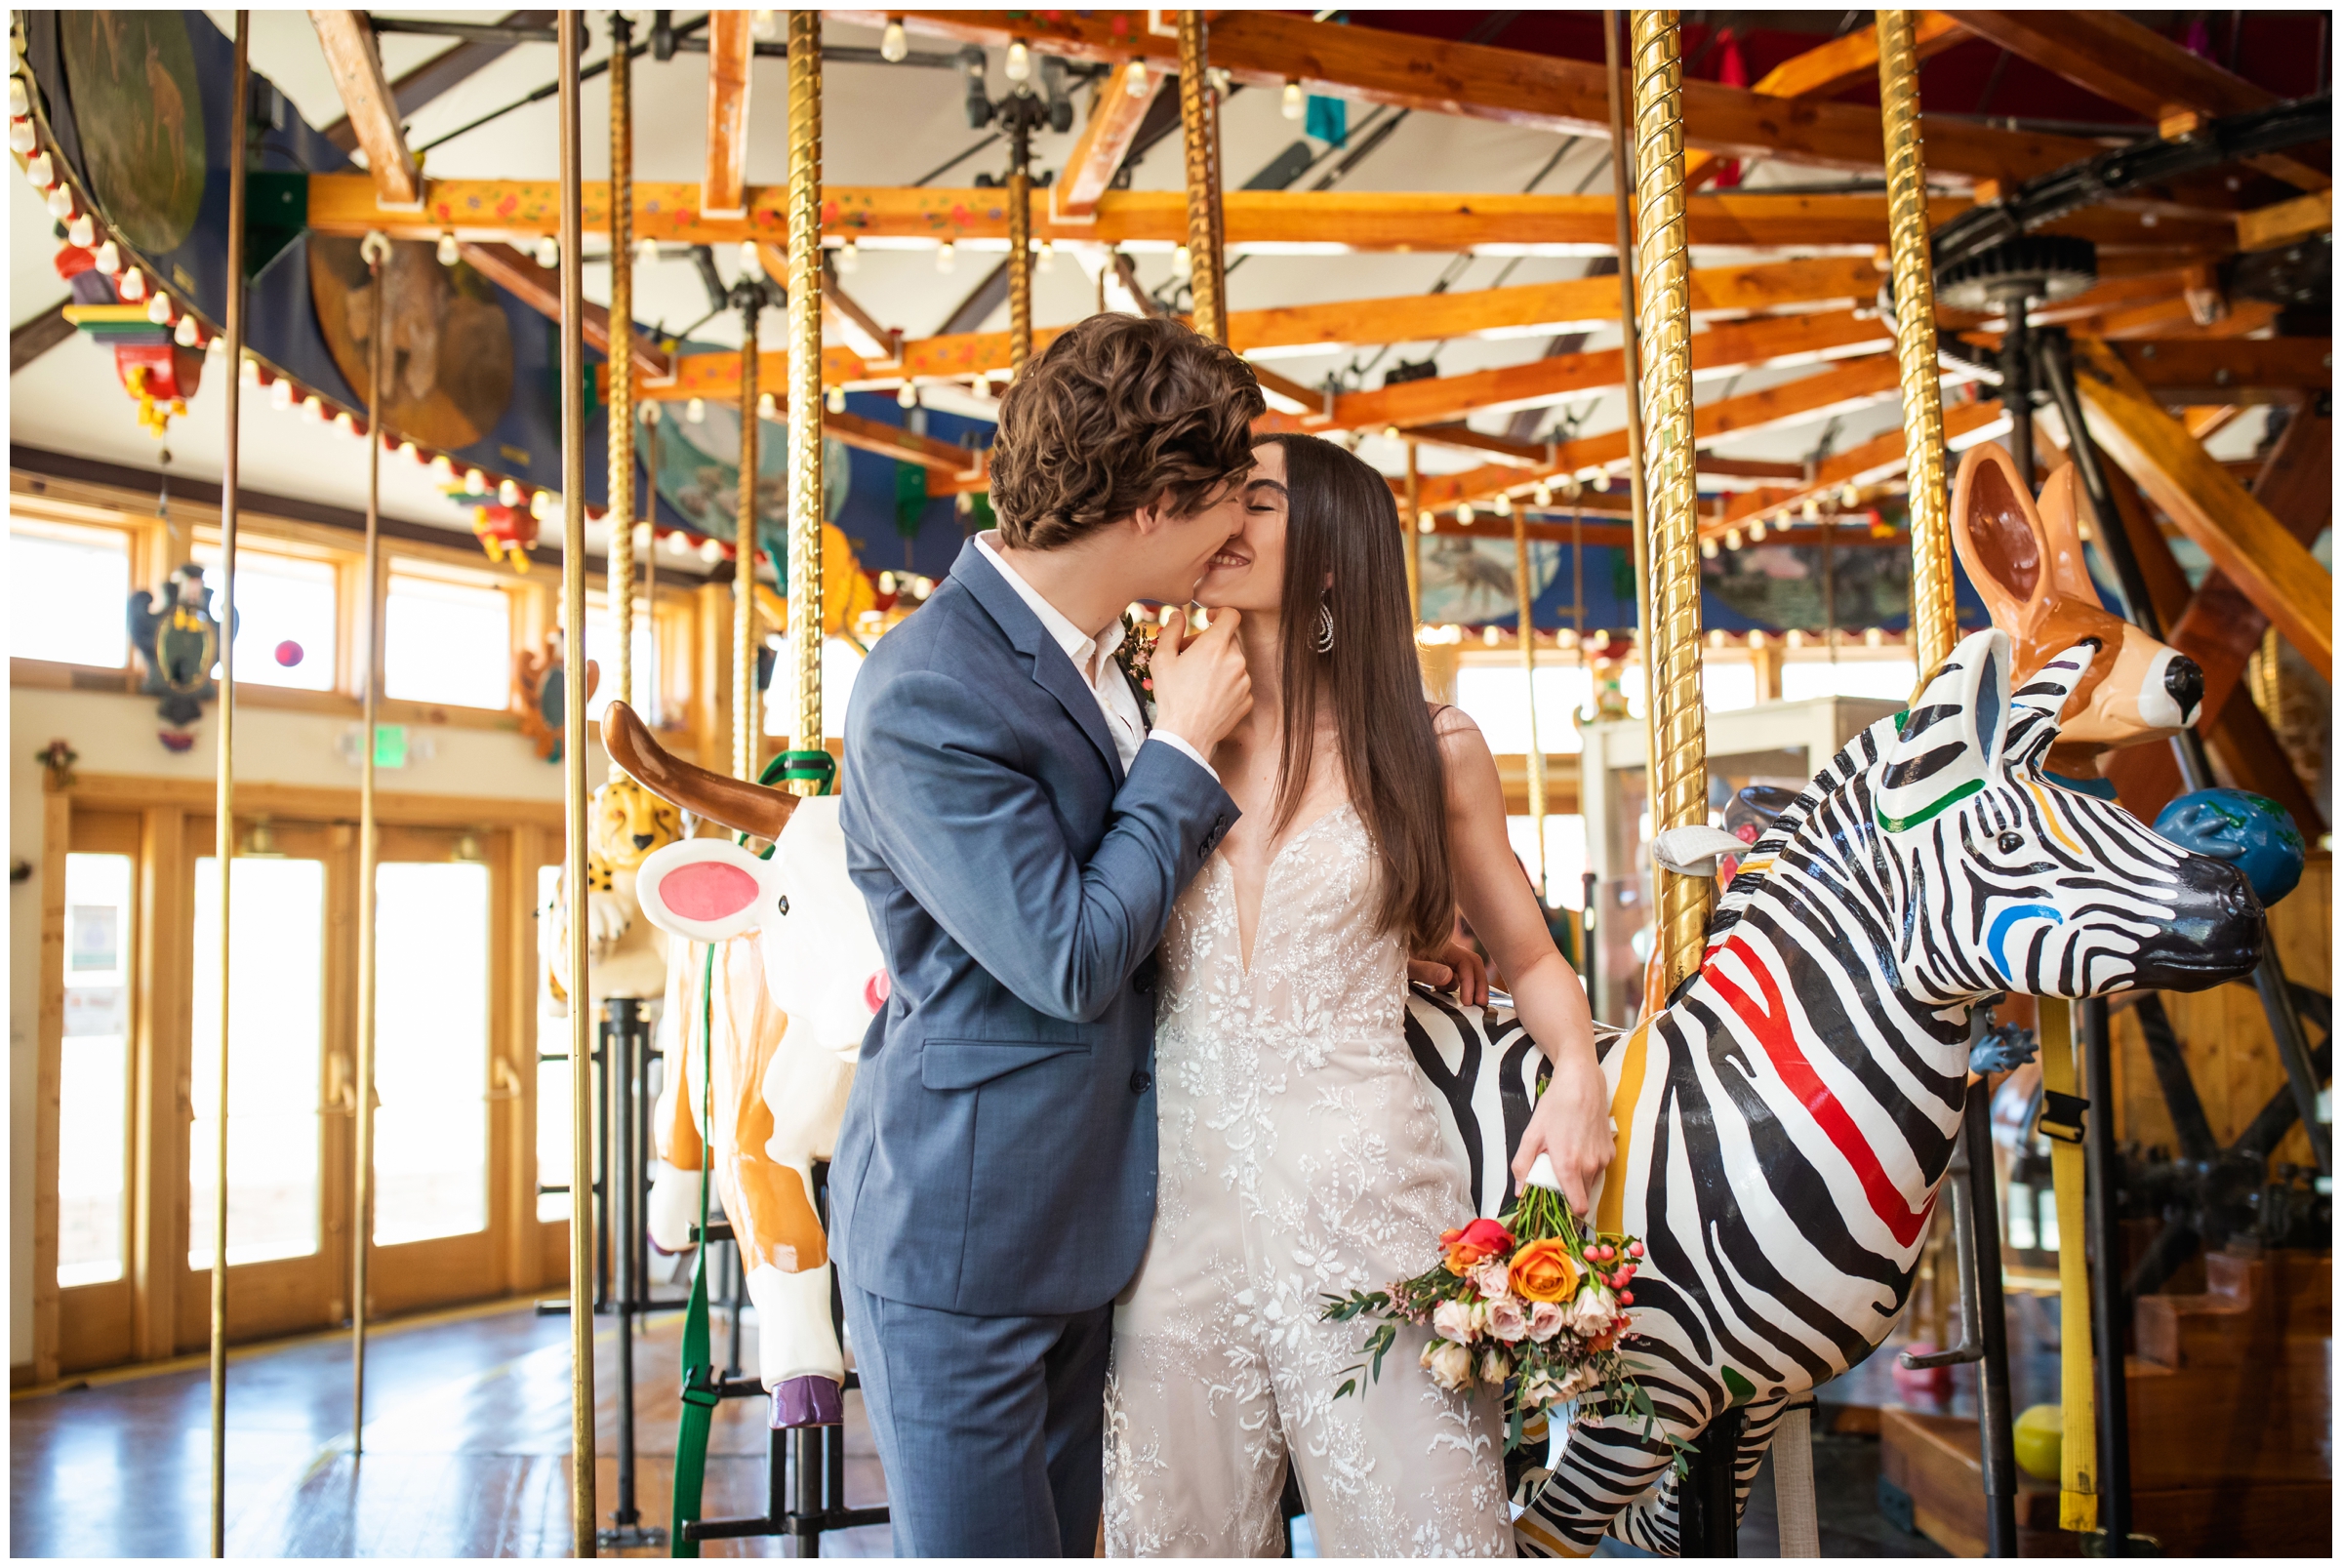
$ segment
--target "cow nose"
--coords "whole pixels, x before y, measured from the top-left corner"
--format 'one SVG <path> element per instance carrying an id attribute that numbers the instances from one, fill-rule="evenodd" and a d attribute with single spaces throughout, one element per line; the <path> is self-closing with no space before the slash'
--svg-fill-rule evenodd
<path id="1" fill-rule="evenodd" d="M 2164 685 L 2166 692 L 2180 711 L 2183 723 L 2193 723 L 2197 716 L 2203 691 L 2203 671 L 2197 662 L 2183 655 L 2174 656 L 2165 669 Z"/>
<path id="2" fill-rule="evenodd" d="M 651 847 L 655 838 L 655 834 L 645 833 L 634 833 L 632 837 L 632 842 L 637 849 L 647 849 Z"/>

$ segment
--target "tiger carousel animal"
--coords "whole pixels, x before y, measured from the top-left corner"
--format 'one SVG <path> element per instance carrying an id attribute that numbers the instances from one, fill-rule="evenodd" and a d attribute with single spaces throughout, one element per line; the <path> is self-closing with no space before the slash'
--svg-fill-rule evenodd
<path id="1" fill-rule="evenodd" d="M 2058 784 L 2045 766 L 2070 700 L 2088 691 L 2099 643 L 2077 642 L 2017 686 L 2009 637 L 1996 628 L 1965 638 L 1907 711 L 1877 723 L 1838 753 L 1750 847 L 1712 921 L 1703 967 L 1634 1031 L 1596 1028 L 1620 1146 L 1595 1203 L 1598 1227 L 1643 1236 L 1647 1255 L 1635 1280 L 1635 1360 L 1659 1421 L 1590 1423 L 1568 1431 L 1515 1527 L 1524 1555 L 1587 1555 L 1606 1533 L 1650 1551 L 1679 1553 L 1679 1495 L 1671 1440 L 1694 1443 L 1721 1409 L 1745 1410 L 1734 1468 L 1741 1501 L 1791 1400 L 1869 1355 L 1901 1313 L 1964 1106 L 1970 1055 L 2002 993 L 2080 998 L 2133 988 L 2202 989 L 2248 974 L 2264 941 L 2262 908 L 2235 866 L 2170 845 L 2117 805 Z M 1410 1043 L 1448 1105 L 1484 1211 L 1511 1190 L 1506 1159 L 1533 1095 L 1536 1054 L 1513 1019 L 1463 1009 L 1418 990 L 1408 1006 Z"/>
<path id="2" fill-rule="evenodd" d="M 661 996 L 667 985 L 667 943 L 663 933 L 641 917 L 635 886 L 640 865 L 651 854 L 683 838 L 680 811 L 614 767 L 611 779 L 595 792 L 590 817 L 586 868 L 587 1001 L 594 1006 L 615 998 L 641 1000 Z M 565 1017 L 570 995 L 568 925 L 570 903 L 558 882 L 538 922 L 544 975 L 552 1016 Z"/>

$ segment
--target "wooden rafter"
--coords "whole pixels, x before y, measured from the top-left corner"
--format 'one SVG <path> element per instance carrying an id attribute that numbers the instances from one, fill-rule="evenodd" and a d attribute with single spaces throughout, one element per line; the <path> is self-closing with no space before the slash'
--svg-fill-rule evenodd
<path id="1" fill-rule="evenodd" d="M 357 144 L 365 153 L 374 193 L 383 207 L 413 211 L 423 200 L 423 183 L 419 166 L 404 138 L 396 102 L 384 71 L 371 25 L 365 12 L 313 10 L 308 13 Z"/>
<path id="2" fill-rule="evenodd" d="M 1064 161 L 1062 173 L 1049 191 L 1048 214 L 1061 221 L 1092 219 L 1101 198 L 1111 185 L 1166 76 L 1161 70 L 1147 72 L 1137 95 L 1130 91 L 1135 65 L 1125 60 L 1095 88 L 1091 114 Z"/>
<path id="3" fill-rule="evenodd" d="M 2247 251 L 2274 249 L 2332 228 L 2333 194 L 2330 187 L 2296 198 L 2237 215 L 2238 248 Z"/>
<path id="4" fill-rule="evenodd" d="M 561 319 L 558 270 L 542 266 L 509 245 L 464 243 L 459 247 L 465 261 L 551 321 Z M 638 331 L 632 335 L 631 357 L 638 381 L 656 384 L 670 380 L 675 372 L 673 359 Z M 587 342 L 607 355 L 610 351 L 610 320 L 607 306 L 586 301 L 583 333 Z"/>
<path id="5" fill-rule="evenodd" d="M 1330 244 L 1363 252 L 1541 248 L 1549 254 L 1600 255 L 1616 250 L 1611 196 L 1337 191 L 1227 191 L 1224 198 L 1228 245 L 1238 251 L 1321 255 Z M 396 238 L 532 238 L 557 228 L 557 185 L 545 181 L 427 181 L 422 213 L 384 210 L 364 176 L 321 175 L 308 181 L 308 227 L 319 232 L 357 235 L 379 228 Z M 1887 238 L 1884 196 L 1779 195 L 1736 191 L 1688 198 L 1685 226 L 1692 245 L 1870 253 Z M 832 186 L 825 188 L 825 234 L 832 240 L 921 248 L 942 243 L 1005 247 L 1006 195 L 995 188 Z M 2166 217 L 2149 229 L 2127 211 L 2096 206 L 2042 229 L 2097 242 L 2102 271 L 2163 270 L 2235 249 L 2234 219 Z M 665 242 L 727 244 L 785 232 L 786 186 L 748 186 L 743 216 L 719 219 L 701 209 L 698 184 L 636 181 L 636 235 Z M 1184 192 L 1115 190 L 1102 195 L 1094 222 L 1066 223 L 1035 213 L 1033 238 L 1166 249 L 1185 242 Z M 589 181 L 581 193 L 587 228 L 607 224 L 608 185 Z M 1965 196 L 1942 195 L 1929 201 L 1929 223 L 1937 228 L 1973 205 Z"/>
<path id="6" fill-rule="evenodd" d="M 517 47 L 514 41 L 485 37 L 461 40 L 389 83 L 391 97 L 399 116 L 411 116 Z M 320 136 L 346 153 L 359 145 L 352 122 L 345 117 L 318 126 Z M 548 11 L 512 11 L 496 19 L 497 25 L 537 28 L 552 26 L 556 13 Z"/>
<path id="7" fill-rule="evenodd" d="M 1851 31 L 1779 64 L 1749 90 L 1759 96 L 1795 100 L 1828 100 L 1858 86 L 1876 83 L 1878 68 L 1876 25 Z M 1913 20 L 1914 51 L 1920 61 L 1965 39 L 1963 26 L 1944 12 L 1919 12 Z M 1684 162 L 1685 188 L 1699 188 L 1714 179 L 1726 160 L 1706 151 L 1687 151 Z"/>
<path id="8" fill-rule="evenodd" d="M 2171 307 L 2183 313 L 2179 322 L 2159 311 L 2140 321 L 2138 334 L 2112 341 L 2112 347 L 2138 380 L 2164 404 L 2215 405 L 2295 400 L 2301 392 L 2332 387 L 2331 340 L 2322 338 L 2262 339 L 2160 336 L 2160 331 L 2184 325 L 2184 310 L 2175 301 Z M 1977 345 L 1998 349 L 1999 334 L 1972 332 L 1960 335 Z M 2267 323 L 2256 311 L 2245 313 L 2253 327 Z"/>
<path id="9" fill-rule="evenodd" d="M 849 414 L 833 413 L 824 416 L 824 430 L 850 447 L 910 462 L 930 470 L 929 492 L 940 494 L 953 488 L 979 488 L 986 472 L 985 453 L 918 434 L 894 425 Z"/>
<path id="10" fill-rule="evenodd" d="M 708 41 L 708 98 L 706 173 L 696 202 L 702 215 L 721 219 L 746 216 L 746 167 L 754 49 L 753 11 L 710 11 Z"/>
<path id="11" fill-rule="evenodd" d="M 1212 23 L 1212 63 L 1245 84 L 1275 90 L 1294 79 L 1307 91 L 1571 135 L 1608 136 L 1606 84 L 1600 64 L 1505 49 L 1322 22 L 1268 10 L 1218 13 Z M 1883 133 L 1876 108 L 1809 100 L 1784 100 L 1709 82 L 1682 82 L 1683 128 L 1687 145 L 1730 157 L 1771 156 L 1817 167 L 1875 173 L 1883 166 Z M 1149 31 L 1140 13 L 930 11 L 888 13 L 837 11 L 830 14 L 877 27 L 896 15 L 913 29 L 1000 48 L 1016 37 L 1070 58 L 1118 64 L 1138 55 L 1158 62 L 1176 59 L 1175 41 Z M 1926 131 L 1930 174 L 2019 180 L 2087 157 L 2098 149 L 2080 139 L 2004 131 L 1963 122 L 1929 120 Z"/>
<path id="12" fill-rule="evenodd" d="M 2297 540 L 2160 407 L 2118 354 L 2104 344 L 2080 338 L 2074 342 L 2078 385 L 2090 418 L 2091 434 L 2174 523 L 2194 540 L 2325 680 L 2331 680 L 2331 577 Z"/>
<path id="13" fill-rule="evenodd" d="M 1701 522 L 1702 537 L 1714 538 L 1730 528 L 1745 527 L 1752 518 L 1799 509 L 1806 501 L 1829 502 L 1848 485 L 1867 486 L 1904 473 L 1907 452 L 1905 431 L 1898 427 L 1886 431 L 1870 441 L 1831 457 L 1816 466 L 1813 479 L 1793 487 L 1751 489 L 1729 499 L 1720 516 Z M 2009 426 L 2004 411 L 1998 401 L 1949 405 L 1944 411 L 1944 437 L 1956 450 L 2001 433 Z"/>
<path id="14" fill-rule="evenodd" d="M 2186 112 L 2214 118 L 2265 108 L 2279 101 L 2277 95 L 2228 71 L 2120 11 L 2090 8 L 2044 7 L 2039 9 L 1949 12 L 1964 26 L 2094 94 L 2160 124 Z M 2250 160 L 2263 170 L 2308 190 L 2329 187 L 2331 175 L 2302 148 Z M 1929 127 L 1931 162 L 1934 129 Z"/>

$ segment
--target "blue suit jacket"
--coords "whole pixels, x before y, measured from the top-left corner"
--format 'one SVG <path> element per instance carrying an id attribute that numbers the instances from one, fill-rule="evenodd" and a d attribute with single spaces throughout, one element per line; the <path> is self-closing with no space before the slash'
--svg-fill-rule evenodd
<path id="1" fill-rule="evenodd" d="M 1152 959 L 1176 897 L 1239 815 L 1213 777 L 1174 746 L 1144 744 L 1125 778 L 1096 698 L 1016 590 L 971 542 L 929 602 L 878 643 L 859 674 L 847 723 L 841 817 L 851 873 L 866 898 L 894 987 L 868 1033 L 831 1165 L 832 1247 L 842 1271 L 861 1290 L 918 1306 L 986 1316 L 1076 1312 L 1108 1304 L 1135 1274 L 1152 1223 L 1157 1166 Z"/>

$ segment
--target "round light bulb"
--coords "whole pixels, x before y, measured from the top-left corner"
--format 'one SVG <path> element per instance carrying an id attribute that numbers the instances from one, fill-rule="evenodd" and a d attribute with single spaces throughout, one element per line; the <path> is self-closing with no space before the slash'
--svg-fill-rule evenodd
<path id="1" fill-rule="evenodd" d="M 46 200 L 47 210 L 52 217 L 61 221 L 71 220 L 76 210 L 72 193 L 69 187 L 61 182 L 49 188 Z"/>
<path id="2" fill-rule="evenodd" d="M 1192 273 L 1193 261 L 1191 252 L 1188 246 L 1182 245 L 1175 250 L 1172 260 L 1172 269 L 1175 276 L 1184 279 L 1191 277 Z"/>
<path id="3" fill-rule="evenodd" d="M 1703 559 L 1716 559 L 1719 552 L 1715 541 L 1711 539 L 1702 541 L 1700 550 Z"/>
<path id="4" fill-rule="evenodd" d="M 947 240 L 939 245 L 936 256 L 937 271 L 949 274 L 953 268 L 955 261 L 955 250 L 952 241 Z"/>
<path id="5" fill-rule="evenodd" d="M 833 386 L 828 388 L 826 397 L 826 407 L 829 413 L 837 414 L 846 412 L 846 394 L 842 387 Z"/>
<path id="6" fill-rule="evenodd" d="M 488 492 L 488 482 L 483 471 L 475 467 L 467 469 L 464 478 L 466 494 L 481 495 Z"/>
<path id="7" fill-rule="evenodd" d="M 539 490 L 530 497 L 529 511 L 533 519 L 541 523 L 545 522 L 553 508 L 552 496 L 548 491 Z"/>
<path id="8" fill-rule="evenodd" d="M 1035 253 L 1035 265 L 1038 270 L 1047 271 L 1052 267 L 1055 254 L 1053 241 L 1049 238 L 1045 237 L 1038 241 Z"/>
<path id="9" fill-rule="evenodd" d="M 1435 518 L 1433 513 L 1428 510 L 1420 511 L 1417 521 L 1417 530 L 1419 534 L 1428 535 L 1433 533 L 1435 528 Z"/>
<path id="10" fill-rule="evenodd" d="M 8 112 L 11 117 L 23 117 L 29 113 L 29 98 L 23 79 L 19 76 L 11 75 L 8 79 Z"/>
<path id="11" fill-rule="evenodd" d="M 1302 119 L 1305 109 L 1305 97 L 1298 82 L 1288 80 L 1282 89 L 1281 109 L 1283 118 L 1293 122 Z"/>
<path id="12" fill-rule="evenodd" d="M 455 471 L 452 459 L 444 452 L 434 456 L 428 464 L 429 470 L 436 479 L 443 481 L 453 480 Z"/>
<path id="13" fill-rule="evenodd" d="M 1611 476 L 1606 469 L 1596 473 L 1593 481 L 1593 487 L 1596 492 L 1607 493 L 1611 487 Z"/>
<path id="14" fill-rule="evenodd" d="M 335 428 L 343 435 L 355 435 L 355 422 L 349 411 L 343 410 L 337 412 L 333 422 Z"/>
<path id="15" fill-rule="evenodd" d="M 1866 630 L 1864 634 L 1864 641 L 1867 647 L 1877 648 L 1882 646 L 1884 642 L 1884 633 L 1882 628 L 1874 626 Z"/>
<path id="16" fill-rule="evenodd" d="M 1492 509 L 1498 517 L 1511 517 L 1513 510 L 1512 501 L 1508 494 L 1500 492 L 1495 499 Z"/>
<path id="17" fill-rule="evenodd" d="M 1749 538 L 1752 543 L 1759 543 L 1765 538 L 1766 528 L 1762 519 L 1756 519 L 1751 522 L 1749 530 Z"/>
<path id="18" fill-rule="evenodd" d="M 699 549 L 702 559 L 711 565 L 723 559 L 725 552 L 720 542 L 712 538 L 704 540 Z"/>
<path id="19" fill-rule="evenodd" d="M 883 30 L 880 48 L 881 59 L 890 63 L 899 63 L 907 58 L 909 51 L 907 35 L 901 18 L 890 18 Z"/>
<path id="20" fill-rule="evenodd" d="M 534 259 L 540 267 L 550 269 L 558 265 L 560 258 L 557 236 L 548 234 L 540 237 L 535 248 Z"/>
<path id="21" fill-rule="evenodd" d="M 396 449 L 396 455 L 420 465 L 423 462 L 419 448 L 412 439 L 401 441 Z"/>
<path id="22" fill-rule="evenodd" d="M 919 397 L 913 383 L 905 382 L 899 389 L 897 399 L 899 407 L 908 410 L 916 406 Z"/>
<path id="23" fill-rule="evenodd" d="M 1004 61 L 1004 72 L 1008 80 L 1015 83 L 1022 83 L 1030 79 L 1031 69 L 1030 53 L 1024 39 L 1016 39 L 1011 41 L 1007 49 Z"/>
<path id="24" fill-rule="evenodd" d="M 134 302 L 145 297 L 147 290 L 146 281 L 141 270 L 132 266 L 122 274 L 117 286 L 117 291 L 122 301 Z"/>
<path id="25" fill-rule="evenodd" d="M 244 385 L 257 388 L 261 383 L 261 370 L 257 361 L 247 356 L 242 363 L 241 381 Z"/>
<path id="26" fill-rule="evenodd" d="M 303 399 L 301 406 L 303 417 L 313 423 L 323 423 L 325 420 L 324 409 L 320 395 L 312 393 Z"/>
<path id="27" fill-rule="evenodd" d="M 18 118 L 11 121 L 9 127 L 9 142 L 11 150 L 20 155 L 29 155 L 37 144 L 37 135 L 30 119 Z"/>
<path id="28" fill-rule="evenodd" d="M 1801 510 L 1801 514 L 1806 521 L 1812 522 L 1818 521 L 1820 516 L 1820 506 L 1817 499 L 1809 497 L 1804 502 Z"/>
<path id="29" fill-rule="evenodd" d="M 1533 490 L 1532 497 L 1535 504 L 1541 508 L 1550 506 L 1553 503 L 1553 492 L 1550 484 L 1540 482 Z"/>
<path id="30" fill-rule="evenodd" d="M 201 346 L 200 331 L 193 315 L 182 315 L 177 322 L 173 339 L 180 346 L 193 348 Z"/>
<path id="31" fill-rule="evenodd" d="M 67 226 L 67 243 L 72 246 L 87 249 L 95 245 L 96 237 L 94 221 L 87 213 L 75 215 Z"/>
<path id="32" fill-rule="evenodd" d="M 776 418 L 776 401 L 773 393 L 768 390 L 759 394 L 756 411 L 759 420 L 770 421 Z"/>
<path id="33" fill-rule="evenodd" d="M 1474 521 L 1476 513 L 1469 502 L 1459 503 L 1455 510 L 1456 521 L 1464 525 L 1470 525 Z"/>
<path id="34" fill-rule="evenodd" d="M 48 151 L 34 153 L 25 163 L 25 174 L 28 181 L 34 188 L 45 191 L 56 182 L 52 159 Z"/>
<path id="35" fill-rule="evenodd" d="M 841 275 L 853 273 L 858 268 L 859 251 L 856 242 L 849 236 L 838 248 L 835 256 L 837 268 Z"/>
<path id="36" fill-rule="evenodd" d="M 705 400 L 696 396 L 689 399 L 686 406 L 686 419 L 689 422 L 698 423 L 704 422 L 706 411 Z"/>
<path id="37" fill-rule="evenodd" d="M 1128 96 L 1135 98 L 1144 98 L 1150 90 L 1151 82 L 1148 66 L 1143 60 L 1133 60 L 1126 81 Z"/>
<path id="38" fill-rule="evenodd" d="M 1499 627 L 1490 624 L 1483 627 L 1483 644 L 1491 649 L 1500 646 L 1502 638 L 1502 634 Z"/>
<path id="39" fill-rule="evenodd" d="M 499 504 L 507 507 L 519 505 L 521 499 L 521 490 L 516 482 L 507 477 L 499 481 L 496 494 Z"/>
<path id="40" fill-rule="evenodd" d="M 436 259 L 443 266 L 454 267 L 462 258 L 458 243 L 452 232 L 446 232 L 441 235 L 435 251 Z"/>
<path id="41" fill-rule="evenodd" d="M 1723 539 L 1726 549 L 1737 550 L 1742 547 L 1742 537 L 1738 529 L 1727 530 Z"/>
<path id="42" fill-rule="evenodd" d="M 634 251 L 636 266 L 648 266 L 660 261 L 660 243 L 657 239 L 645 237 L 636 241 Z"/>
<path id="43" fill-rule="evenodd" d="M 1848 483 L 1841 491 L 1839 497 L 1840 505 L 1846 508 L 1853 508 L 1859 506 L 1862 499 L 1860 489 L 1852 483 Z"/>
<path id="44" fill-rule="evenodd" d="M 171 301 L 167 295 L 157 294 L 148 302 L 145 313 L 149 322 L 158 325 L 169 325 L 174 320 Z"/>
<path id="45" fill-rule="evenodd" d="M 760 41 L 772 41 L 777 35 L 776 12 L 772 10 L 755 10 L 753 14 L 752 30 L 753 36 Z"/>
<path id="46" fill-rule="evenodd" d="M 286 411 L 293 407 L 295 395 L 295 386 L 289 382 L 279 377 L 269 386 L 271 407 L 278 411 Z"/>
<path id="47" fill-rule="evenodd" d="M 739 261 L 744 275 L 762 273 L 763 269 L 762 260 L 756 242 L 751 239 L 744 239 L 739 246 Z"/>

